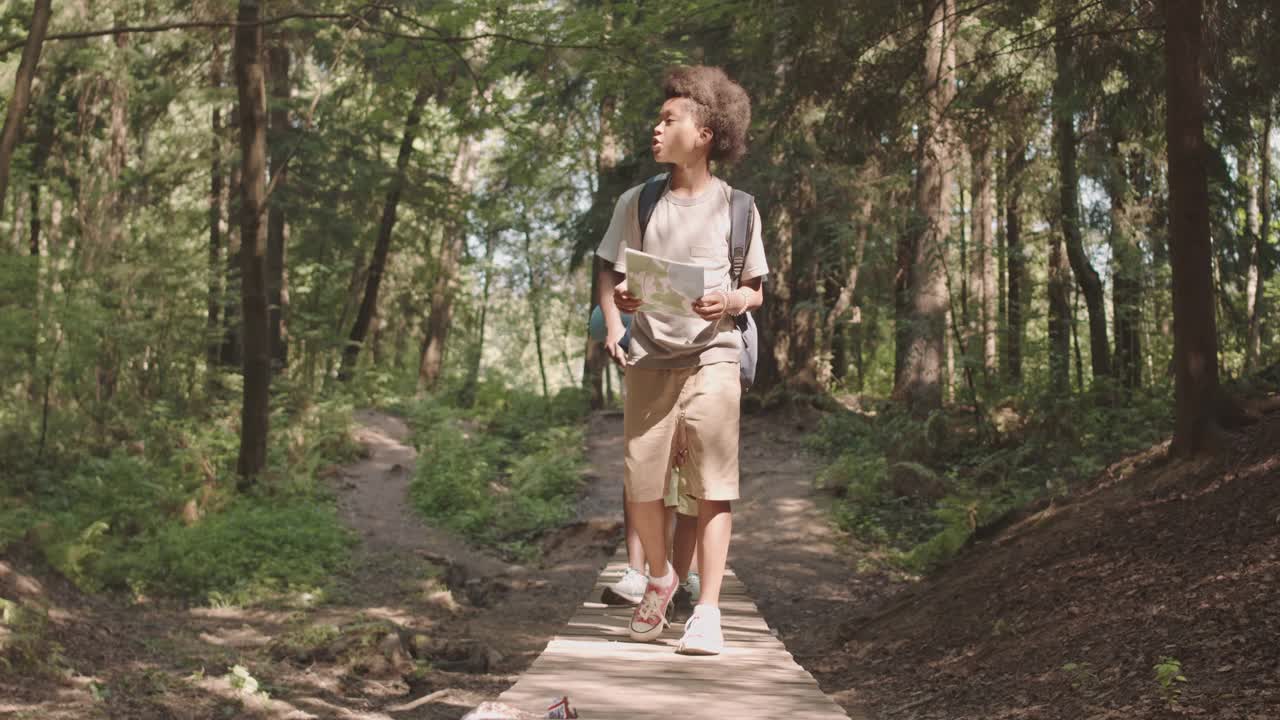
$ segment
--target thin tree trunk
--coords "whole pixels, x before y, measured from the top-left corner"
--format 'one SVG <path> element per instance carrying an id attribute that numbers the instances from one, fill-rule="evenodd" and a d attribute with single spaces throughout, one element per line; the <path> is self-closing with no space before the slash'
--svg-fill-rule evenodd
<path id="1" fill-rule="evenodd" d="M 242 488 L 252 485 L 265 466 L 269 423 L 269 392 L 271 369 L 270 325 L 266 260 L 267 246 L 266 228 L 263 222 L 266 201 L 267 125 L 265 76 L 262 61 L 262 36 L 260 4 L 257 0 L 240 0 L 235 38 L 235 68 L 239 105 L 241 164 L 242 168 L 240 222 L 241 228 L 241 291 L 243 351 L 243 398 L 241 418 L 241 439 L 237 468 Z"/>
<path id="2" fill-rule="evenodd" d="M 497 231 L 491 231 L 486 235 L 485 256 L 485 263 L 483 273 L 482 298 L 479 321 L 478 339 L 469 364 L 468 373 L 462 394 L 464 406 L 469 407 L 473 404 L 476 390 L 482 368 L 484 344 L 487 324 L 487 316 L 491 291 L 491 283 L 493 272 L 493 257 L 497 242 Z"/>
<path id="3" fill-rule="evenodd" d="M 1088 315 L 1091 355 L 1091 369 L 1095 379 L 1110 376 L 1109 346 L 1103 290 L 1101 279 L 1085 254 L 1079 216 L 1079 177 L 1077 165 L 1078 148 L 1074 122 L 1075 101 L 1074 96 L 1074 48 L 1069 36 L 1071 29 L 1066 20 L 1058 22 L 1054 44 L 1057 74 L 1053 94 L 1055 143 L 1057 154 L 1059 177 L 1060 220 L 1070 267 L 1084 296 Z"/>
<path id="4" fill-rule="evenodd" d="M 1106 174 L 1105 181 L 1111 202 L 1110 215 L 1110 239 L 1113 256 L 1113 295 L 1115 350 L 1115 371 L 1121 384 L 1128 389 L 1140 388 L 1142 352 L 1141 334 L 1142 272 L 1142 254 L 1127 218 L 1130 193 L 1121 145 L 1122 139 L 1118 129 L 1111 142 L 1112 160 Z"/>
<path id="5" fill-rule="evenodd" d="M 1004 370 L 1006 380 L 1015 383 L 1022 383 L 1022 351 L 1025 328 L 1024 320 L 1026 263 L 1022 238 L 1022 214 L 1021 201 L 1023 189 L 1023 175 L 1026 165 L 1026 144 L 1020 136 L 1010 137 L 1006 156 L 1007 160 L 1006 217 L 1005 227 L 1007 267 L 1007 323 Z"/>
<path id="6" fill-rule="evenodd" d="M 0 132 L 0 218 L 3 214 L 9 181 L 12 156 L 20 136 L 24 118 L 31 99 L 31 86 L 39 60 L 51 13 L 51 0 L 35 0 L 31 22 L 26 43 L 16 72 L 14 90 L 9 100 L 3 128 Z"/>
<path id="7" fill-rule="evenodd" d="M 1202 0 L 1165 0 L 1165 57 L 1167 72 L 1166 128 L 1168 144 L 1170 238 L 1174 323 L 1175 428 L 1170 450 L 1174 454 L 1196 454 L 1213 448 L 1220 422 L 1220 391 L 1218 373 L 1218 348 L 1210 260 L 1211 255 L 1206 147 L 1204 136 L 1204 103 L 1200 73 L 1202 18 Z"/>
<path id="8" fill-rule="evenodd" d="M 822 352 L 824 357 L 833 355 L 834 348 L 838 347 L 836 340 L 838 333 L 837 328 L 847 325 L 851 319 L 846 317 L 854 310 L 853 300 L 856 295 L 860 270 L 864 259 L 866 246 L 870 232 L 874 207 L 872 194 L 864 191 L 860 216 L 860 226 L 856 237 L 853 255 L 845 282 L 839 291 L 835 301 L 825 317 L 822 335 Z M 832 376 L 840 377 L 844 376 L 844 368 L 836 368 L 838 364 L 833 356 L 831 367 Z M 856 322 L 856 313 L 853 317 Z"/>
<path id="9" fill-rule="evenodd" d="M 541 283 L 535 271 L 535 259 L 533 254 L 532 237 L 529 228 L 524 228 L 526 258 L 528 271 L 529 290 L 528 297 L 533 325 L 536 354 L 544 398 L 549 398 L 549 390 L 547 373 L 544 356 L 542 340 Z"/>
<path id="10" fill-rule="evenodd" d="M 919 228 L 909 244 L 909 260 L 899 259 L 899 268 L 910 265 L 907 291 L 905 321 L 908 327 L 898 337 L 907 341 L 902 357 L 902 367 L 895 379 L 894 398 L 904 403 L 913 415 L 922 416 L 941 407 L 942 399 L 941 379 L 948 304 L 944 262 L 945 242 L 950 230 L 951 141 L 946 112 L 955 94 L 954 79 L 955 51 L 953 34 L 955 7 L 954 0 L 926 0 L 924 18 L 926 29 L 924 76 L 926 119 L 922 126 L 917 151 L 918 171 L 915 189 Z"/>
<path id="11" fill-rule="evenodd" d="M 422 392 L 435 390 L 443 373 L 446 345 L 451 325 L 456 279 L 466 233 L 465 220 L 460 210 L 453 212 L 454 216 L 441 243 L 436 272 L 431 295 L 431 303 L 419 368 L 418 391 Z M 469 194 L 475 166 L 475 160 L 471 138 L 461 138 L 451 178 L 460 198 Z"/>
<path id="12" fill-rule="evenodd" d="M 1255 207 L 1254 217 L 1258 219 L 1253 233 L 1254 243 L 1251 251 L 1247 283 L 1248 325 L 1246 344 L 1246 371 L 1256 370 L 1261 351 L 1261 321 L 1264 302 L 1264 274 L 1261 267 L 1263 254 L 1268 245 L 1271 220 L 1271 207 L 1270 196 L 1272 108 L 1268 98 L 1265 110 L 1262 135 L 1259 141 L 1259 168 L 1257 176 L 1251 186 L 1250 204 Z"/>
<path id="13" fill-rule="evenodd" d="M 237 162 L 232 165 L 228 182 L 224 189 L 224 214 L 225 242 L 222 321 L 223 325 L 223 337 L 220 349 L 220 362 L 228 368 L 240 369 L 243 362 L 242 324 L 238 305 L 241 294 L 241 254 L 243 229 L 238 221 L 243 203 L 241 199 L 243 174 L 241 163 Z M 229 116 L 229 137 L 234 142 L 239 142 L 241 124 L 239 118 L 239 101 Z"/>
<path id="14" fill-rule="evenodd" d="M 285 38 L 281 37 L 269 49 L 267 70 L 270 78 L 271 108 L 269 113 L 270 131 L 270 175 L 274 184 L 274 199 L 269 203 L 267 245 L 267 280 L 270 334 L 270 350 L 274 371 L 281 371 L 288 366 L 288 337 L 285 317 L 288 303 L 286 272 L 286 251 L 288 232 L 286 221 L 285 198 L 287 191 L 287 157 L 290 150 L 290 124 L 288 106 L 291 90 L 289 75 L 290 71 L 290 54 Z"/>
<path id="15" fill-rule="evenodd" d="M 211 140 L 210 167 L 211 173 L 208 220 L 209 227 L 206 362 L 211 371 L 218 363 L 223 339 L 221 331 L 220 312 L 223 304 L 224 282 L 222 247 L 222 202 L 224 190 L 224 177 L 222 163 L 222 105 L 215 105 L 211 114 L 212 135 Z M 223 80 L 223 62 L 221 43 L 215 41 L 211 63 L 210 84 L 216 93 L 221 87 Z"/>
<path id="16" fill-rule="evenodd" d="M 996 338 L 997 340 L 995 257 L 993 235 L 995 211 L 993 182 L 994 156 L 992 146 L 984 139 L 972 149 L 972 223 L 970 263 L 970 317 L 973 332 L 971 354 L 976 359 L 980 356 L 985 374 L 989 378 L 993 376 L 997 368 Z"/>
<path id="17" fill-rule="evenodd" d="M 366 277 L 365 293 L 347 344 L 344 349 L 339 379 L 345 381 L 354 374 L 360 350 L 377 311 L 377 304 L 380 285 L 386 266 L 393 230 L 397 217 L 398 205 L 403 191 L 408 164 L 421 121 L 422 111 L 431 94 L 425 82 L 418 90 L 411 104 L 397 157 L 395 173 L 392 178 L 386 196 L 374 250 Z"/>
<path id="18" fill-rule="evenodd" d="M 1070 270 L 1063 247 L 1062 236 L 1050 231 L 1047 235 L 1049 244 L 1048 293 L 1049 384 L 1052 391 L 1061 395 L 1070 394 L 1070 363 L 1072 323 Z"/>
<path id="19" fill-rule="evenodd" d="M 613 126 L 616 98 L 610 94 L 602 99 L 600 111 L 601 141 L 597 171 L 597 186 L 598 192 L 611 185 L 606 181 L 615 172 L 620 153 L 619 145 Z M 604 371 L 609 361 L 602 342 L 593 340 L 588 336 L 585 345 L 583 372 L 583 383 L 589 394 L 591 410 L 602 409 L 607 401 L 604 384 Z M 590 268 L 591 294 L 587 305 L 589 310 L 594 308 L 598 294 L 598 266 L 601 261 L 592 253 Z M 607 202 L 607 198 L 598 197 L 596 202 Z"/>

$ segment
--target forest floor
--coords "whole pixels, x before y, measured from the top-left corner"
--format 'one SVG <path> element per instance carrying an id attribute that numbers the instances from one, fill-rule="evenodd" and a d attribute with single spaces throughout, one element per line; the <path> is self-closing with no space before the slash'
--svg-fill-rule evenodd
<path id="1" fill-rule="evenodd" d="M 820 463 L 802 445 L 820 418 L 815 411 L 797 410 L 746 417 L 743 425 L 742 500 L 735 505 L 735 538 L 730 561 L 768 621 L 798 660 L 856 720 L 1139 718 L 1194 717 L 1252 720 L 1280 717 L 1280 606 L 1274 601 L 1280 569 L 1280 414 L 1235 437 L 1232 451 L 1213 461 L 1165 461 L 1162 446 L 1118 463 L 1071 496 L 977 544 L 927 581 L 914 582 L 883 568 L 856 543 L 832 528 L 822 495 L 811 486 Z M 313 607 L 203 608 L 127 604 L 84 595 L 19 558 L 0 563 L 0 596 L 34 598 L 51 607 L 49 633 L 61 647 L 62 674 L 0 682 L 0 718 L 455 718 L 509 686 L 575 609 L 621 538 L 621 415 L 594 414 L 587 433 L 589 470 L 577 521 L 547 536 L 537 565 L 514 567 L 442 531 L 425 526 L 404 500 L 415 460 L 403 422 L 383 413 L 361 413 L 357 433 L 369 456 L 333 474 L 342 517 L 362 537 L 355 560 L 333 594 Z M 1179 662 L 1183 679 L 1161 685 L 1153 667 L 1166 658 Z"/>

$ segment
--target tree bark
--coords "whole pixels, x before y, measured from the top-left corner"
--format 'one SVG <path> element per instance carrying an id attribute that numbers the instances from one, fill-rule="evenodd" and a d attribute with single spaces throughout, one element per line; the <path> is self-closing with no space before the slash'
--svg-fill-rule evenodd
<path id="1" fill-rule="evenodd" d="M 243 229 L 238 221 L 243 204 L 241 197 L 242 192 L 243 166 L 237 162 L 232 165 L 223 198 L 225 239 L 222 323 L 223 335 L 220 351 L 220 361 L 225 367 L 240 369 L 243 363 L 243 346 L 241 314 L 238 308 L 241 291 Z M 238 100 L 233 112 L 229 113 L 227 137 L 237 143 L 240 135 L 239 105 Z"/>
<path id="2" fill-rule="evenodd" d="M 1064 20 L 1058 22 L 1054 44 L 1057 74 L 1053 93 L 1054 131 L 1059 174 L 1060 221 L 1070 267 L 1084 296 L 1088 315 L 1091 356 L 1091 367 L 1094 378 L 1108 377 L 1111 373 L 1103 288 L 1100 277 L 1089 261 L 1085 253 L 1079 215 L 1079 177 L 1077 165 L 1078 144 L 1074 124 L 1074 113 L 1076 105 L 1074 75 L 1074 47 L 1069 37 L 1071 30 L 1069 22 Z"/>
<path id="3" fill-rule="evenodd" d="M 271 371 L 270 324 L 266 259 L 267 247 L 266 227 L 263 221 L 266 200 L 267 122 L 265 77 L 262 61 L 262 28 L 257 24 L 261 14 L 259 0 L 239 0 L 238 15 L 239 26 L 235 32 L 235 72 L 238 93 L 242 176 L 240 193 L 241 259 L 241 293 L 243 356 L 243 394 L 241 420 L 241 440 L 237 468 L 242 489 L 252 485 L 265 465 L 269 424 L 269 391 Z"/>
<path id="4" fill-rule="evenodd" d="M 1206 146 L 1204 136 L 1204 104 L 1200 73 L 1202 18 L 1202 0 L 1165 0 L 1165 56 L 1167 72 L 1166 128 L 1168 147 L 1169 221 L 1174 327 L 1175 427 L 1170 453 L 1188 456 L 1212 449 L 1219 425 L 1218 346 L 1212 284 Z"/>
<path id="5" fill-rule="evenodd" d="M 529 286 L 528 300 L 530 305 L 531 318 L 534 332 L 535 348 L 544 399 L 549 397 L 549 388 L 542 341 L 542 329 L 543 331 L 541 294 L 540 290 L 542 283 L 535 268 L 536 261 L 533 250 L 532 235 L 529 229 L 525 227 L 524 234 Z"/>
<path id="6" fill-rule="evenodd" d="M 223 268 L 222 225 L 224 178 L 222 163 L 222 106 L 216 103 L 211 113 L 210 186 L 208 221 L 209 225 L 206 362 L 211 371 L 218 363 L 223 340 L 220 317 L 225 289 Z M 223 61 L 221 44 L 215 40 L 210 68 L 210 84 L 216 93 L 221 88 L 223 81 Z"/>
<path id="7" fill-rule="evenodd" d="M 1027 165 L 1025 140 L 1016 134 L 1010 137 L 1006 154 L 1005 230 L 1007 266 L 1007 327 L 1005 335 L 1005 356 L 1003 365 L 1005 380 L 1014 383 L 1022 383 L 1022 350 L 1025 333 L 1025 298 L 1026 262 L 1022 237 L 1022 214 L 1021 201 L 1023 190 L 1023 174 Z"/>
<path id="8" fill-rule="evenodd" d="M 915 191 L 919 227 L 907 245 L 908 257 L 899 257 L 899 268 L 910 265 L 905 312 L 898 320 L 908 325 L 898 339 L 906 342 L 893 393 L 895 399 L 904 403 L 912 415 L 923 416 L 941 407 L 945 325 L 948 303 L 944 263 L 945 241 L 950 231 L 951 139 L 946 113 L 955 93 L 954 81 L 955 49 L 953 39 L 955 7 L 954 0 L 926 0 L 924 4 L 925 37 L 923 59 L 926 117 L 922 123 L 917 152 L 918 168 Z"/>
<path id="9" fill-rule="evenodd" d="M 850 316 L 855 310 L 853 303 L 858 287 L 859 276 L 871 227 L 874 206 L 872 193 L 864 190 L 860 215 L 860 226 L 857 232 L 853 254 L 844 284 L 839 290 L 835 301 L 824 319 L 821 354 L 825 357 L 831 357 L 830 372 L 833 377 L 842 378 L 846 372 L 842 362 L 837 362 L 835 349 L 840 347 L 836 338 L 843 338 L 844 334 L 838 332 L 838 328 L 857 321 L 857 314 Z"/>
<path id="10" fill-rule="evenodd" d="M 51 13 L 51 0 L 35 0 L 31 22 L 25 46 L 16 73 L 14 91 L 8 102 L 8 109 L 0 136 L 0 218 L 3 214 L 9 181 L 12 156 L 18 142 L 26 112 L 31 100 L 31 86 L 39 60 Z"/>
<path id="11" fill-rule="evenodd" d="M 287 191 L 287 160 L 291 148 L 288 103 L 291 94 L 290 77 L 290 54 L 285 37 L 280 37 L 268 50 L 268 71 L 270 79 L 271 107 L 269 114 L 270 130 L 270 175 L 274 185 L 274 199 L 269 202 L 267 246 L 267 272 L 270 336 L 270 350 L 274 371 L 281 371 L 288 366 L 288 342 L 286 316 L 288 303 L 286 269 L 287 226 L 286 221 L 285 198 Z"/>
<path id="12" fill-rule="evenodd" d="M 431 295 L 431 303 L 419 366 L 418 392 L 428 392 L 436 389 L 443 372 L 446 345 L 451 325 L 456 278 L 466 236 L 466 225 L 461 210 L 456 210 L 442 240 Z M 451 178 L 460 200 L 469 194 L 475 167 L 474 149 L 470 138 L 463 137 L 460 141 Z"/>
<path id="13" fill-rule="evenodd" d="M 986 377 L 992 378 L 997 369 L 997 335 L 995 259 L 993 229 L 995 218 L 994 191 L 992 177 L 994 162 L 993 150 L 988 140 L 984 138 L 972 148 L 972 222 L 969 283 L 971 329 L 973 333 L 968 342 L 972 344 L 971 355 L 976 359 L 980 358 Z"/>
<path id="14" fill-rule="evenodd" d="M 1049 244 L 1047 292 L 1048 296 L 1049 382 L 1051 391 L 1060 395 L 1070 395 L 1070 366 L 1072 322 L 1070 269 L 1063 246 L 1062 236 L 1050 231 L 1047 235 Z"/>
<path id="15" fill-rule="evenodd" d="M 615 172 L 620 154 L 619 144 L 613 126 L 616 98 L 610 94 L 602 99 L 600 111 L 601 141 L 597 171 L 597 188 L 602 189 L 609 186 L 607 179 Z M 603 409 L 607 401 L 605 389 L 605 371 L 608 361 L 603 344 L 588 337 L 585 344 L 583 371 L 583 385 L 589 394 L 591 410 Z M 591 294 L 587 305 L 589 309 L 594 308 L 598 294 L 598 269 L 600 261 L 592 251 L 590 269 Z M 606 204 L 609 199 L 601 197 L 596 200 Z"/>
<path id="16" fill-rule="evenodd" d="M 483 364 L 483 353 L 487 324 L 487 317 L 491 292 L 491 284 L 493 272 L 493 257 L 497 243 L 497 232 L 490 230 L 486 236 L 482 291 L 477 344 L 469 363 L 468 372 L 461 397 L 463 407 L 471 407 L 474 403 L 475 394 Z"/>
<path id="17" fill-rule="evenodd" d="M 416 93 L 409 111 L 397 157 L 396 168 L 386 195 L 373 254 L 366 276 L 364 297 L 344 351 L 338 379 L 346 381 L 354 374 L 360 350 L 377 311 L 377 305 L 380 285 L 386 266 L 394 225 L 397 218 L 398 206 L 404 187 L 407 168 L 422 116 L 422 111 L 431 94 L 425 82 Z"/>
<path id="18" fill-rule="evenodd" d="M 1122 386 L 1131 389 L 1140 388 L 1142 377 L 1142 350 L 1141 333 L 1142 311 L 1142 253 L 1127 217 L 1131 194 L 1121 146 L 1122 136 L 1117 128 L 1112 140 L 1111 162 L 1104 179 L 1110 200 L 1110 241 L 1113 257 L 1113 294 L 1115 350 L 1115 371 Z"/>
<path id="19" fill-rule="evenodd" d="M 1262 258 L 1269 241 L 1271 218 L 1271 207 L 1270 196 L 1272 108 L 1268 97 L 1264 114 L 1262 135 L 1259 139 L 1259 159 L 1257 176 L 1251 185 L 1250 204 L 1254 210 L 1252 214 L 1257 220 L 1252 233 L 1253 237 L 1247 282 L 1248 328 L 1246 342 L 1246 372 L 1256 370 L 1261 351 L 1261 321 L 1264 302 L 1264 274 L 1262 270 Z"/>

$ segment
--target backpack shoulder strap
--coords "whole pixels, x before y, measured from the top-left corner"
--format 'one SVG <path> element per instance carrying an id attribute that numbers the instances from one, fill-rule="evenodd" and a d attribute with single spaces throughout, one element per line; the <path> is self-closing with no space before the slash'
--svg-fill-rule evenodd
<path id="1" fill-rule="evenodd" d="M 641 245 L 643 249 L 643 241 L 646 229 L 655 207 L 667 185 L 669 174 L 663 173 L 654 176 L 646 181 L 640 193 L 637 210 L 637 215 L 640 231 Z"/>
<path id="2" fill-rule="evenodd" d="M 754 196 L 740 190 L 733 189 L 730 201 L 730 218 L 731 222 L 730 233 L 730 275 L 733 288 L 737 289 L 740 285 L 741 275 L 744 269 L 746 252 L 753 233 L 754 213 Z M 735 318 L 735 324 L 740 331 L 746 331 L 748 324 L 748 313 L 743 313 Z"/>
<path id="3" fill-rule="evenodd" d="M 740 190 L 734 189 L 731 196 L 730 207 L 731 224 L 730 231 L 730 248 L 731 278 L 735 288 L 739 285 L 745 262 L 747 248 L 753 233 L 754 212 L 753 214 L 754 198 L 749 194 Z"/>

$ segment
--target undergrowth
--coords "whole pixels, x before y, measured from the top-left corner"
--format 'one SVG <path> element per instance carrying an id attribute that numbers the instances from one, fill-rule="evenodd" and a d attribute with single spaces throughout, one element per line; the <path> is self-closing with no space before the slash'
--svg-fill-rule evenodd
<path id="1" fill-rule="evenodd" d="M 1001 404 L 981 419 L 980 432 L 971 409 L 938 413 L 923 421 L 911 418 L 889 402 L 873 414 L 845 411 L 828 414 L 807 443 L 826 458 L 828 463 L 816 479 L 817 486 L 835 496 L 833 512 L 836 523 L 859 540 L 880 550 L 890 564 L 911 572 L 924 572 L 954 556 L 976 533 L 1032 501 L 1067 494 L 1074 485 L 1093 476 L 1118 459 L 1159 442 L 1171 429 L 1172 410 L 1164 394 L 1136 393 L 1121 402 L 1102 403 L 1091 397 L 1053 398 L 1024 396 Z"/>
<path id="2" fill-rule="evenodd" d="M 549 400 L 531 392 L 507 389 L 502 382 L 490 379 L 475 389 L 473 405 L 466 407 L 450 392 L 417 401 L 405 407 L 420 457 L 411 490 L 414 505 L 426 518 L 459 532 L 474 542 L 497 548 L 514 559 L 528 561 L 537 555 L 535 541 L 542 532 L 562 524 L 573 516 L 584 467 L 582 429 L 588 400 L 581 388 L 564 389 Z"/>
<path id="3" fill-rule="evenodd" d="M 281 403 L 272 414 L 269 464 L 250 493 L 236 492 L 235 464 L 238 447 L 238 403 L 228 400 L 200 411 L 157 403 L 104 430 L 82 428 L 78 435 L 60 437 L 40 454 L 28 444 L 12 447 L 5 462 L 16 471 L 0 479 L 0 554 L 20 546 L 38 556 L 85 591 L 128 591 L 137 596 L 166 596 L 199 603 L 246 604 L 280 596 L 283 592 L 322 591 L 330 575 L 346 561 L 351 540 L 336 516 L 332 497 L 319 478 L 325 467 L 355 458 L 361 449 L 350 436 L 351 400 L 338 398 L 315 402 Z"/>

